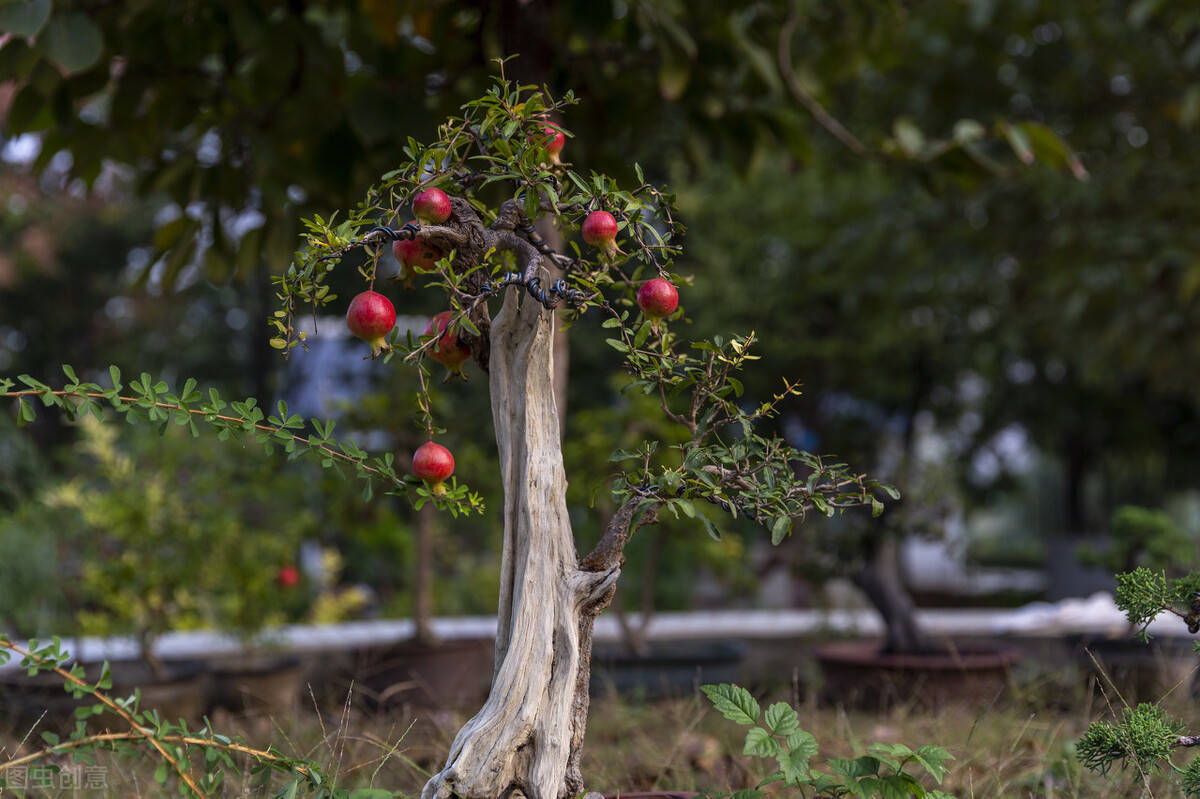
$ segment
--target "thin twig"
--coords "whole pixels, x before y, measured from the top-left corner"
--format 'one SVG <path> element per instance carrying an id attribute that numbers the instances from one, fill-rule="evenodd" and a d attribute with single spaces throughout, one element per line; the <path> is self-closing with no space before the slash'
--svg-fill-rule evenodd
<path id="1" fill-rule="evenodd" d="M 204 793 L 191 777 L 187 770 L 169 753 L 152 731 L 137 722 L 129 712 L 103 693 L 96 690 L 90 684 L 57 665 L 49 667 L 62 678 L 75 685 L 89 689 L 98 700 L 126 722 L 131 728 L 133 736 L 142 738 L 154 748 L 171 766 L 188 788 L 197 796 L 204 797 Z M 46 666 L 49 661 L 7 640 L 0 639 L 0 647 L 8 649 L 41 666 Z M 9 761 L 0 768 L 11 768 L 16 761 Z"/>
<path id="2" fill-rule="evenodd" d="M 874 159 L 882 157 L 880 153 L 869 148 L 825 109 L 823 105 L 803 88 L 794 71 L 791 54 L 791 40 L 799 22 L 798 10 L 794 7 L 779 34 L 778 53 L 779 69 L 788 90 L 799 103 L 804 106 L 817 122 L 855 154 L 861 157 Z"/>
<path id="3" fill-rule="evenodd" d="M 321 451 L 328 457 L 359 466 L 365 471 L 385 480 L 398 484 L 399 482 L 378 469 L 366 465 L 365 459 L 360 460 L 324 445 L 311 446 L 310 438 L 293 434 L 285 427 L 252 423 L 253 428 L 263 432 L 274 433 L 283 432 L 291 437 L 295 442 Z M 16 398 L 49 395 L 61 397 L 72 397 L 99 400 L 108 400 L 110 396 L 102 392 L 85 392 L 79 391 L 30 389 L 0 393 L 0 398 Z M 176 403 L 154 402 L 153 407 L 169 410 L 185 411 L 190 414 L 203 417 L 208 421 L 218 420 L 244 426 L 249 420 L 243 417 L 235 417 L 193 408 L 188 408 Z M 116 399 L 125 404 L 140 407 L 152 407 L 138 404 L 143 398 L 120 396 Z"/>

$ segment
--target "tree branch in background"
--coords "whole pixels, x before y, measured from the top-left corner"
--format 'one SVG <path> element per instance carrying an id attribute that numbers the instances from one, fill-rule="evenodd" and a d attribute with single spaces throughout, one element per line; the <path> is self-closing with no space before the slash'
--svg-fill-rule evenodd
<path id="1" fill-rule="evenodd" d="M 794 71 L 791 54 L 791 40 L 799 22 L 799 13 L 794 9 L 784 24 L 780 32 L 778 48 L 778 59 L 780 72 L 786 86 L 795 99 L 809 111 L 816 121 L 857 156 L 874 159 L 882 157 L 880 153 L 867 147 L 852 133 L 825 109 L 823 105 L 810 95 L 801 85 Z"/>

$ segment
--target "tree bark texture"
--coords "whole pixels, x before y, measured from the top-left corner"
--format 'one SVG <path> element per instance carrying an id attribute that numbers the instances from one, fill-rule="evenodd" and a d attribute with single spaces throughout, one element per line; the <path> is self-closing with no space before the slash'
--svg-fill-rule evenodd
<path id="1" fill-rule="evenodd" d="M 491 691 L 482 709 L 457 733 L 444 768 L 425 785 L 422 799 L 448 799 L 452 794 L 469 799 L 564 799 L 583 790 L 578 765 L 587 711 L 592 629 L 595 616 L 611 601 L 613 586 L 619 574 L 620 554 L 633 517 L 632 509 L 620 514 L 626 530 L 612 530 L 605 537 L 610 546 L 579 561 L 565 501 L 566 480 L 562 461 L 559 419 L 554 393 L 553 314 L 519 288 L 507 288 L 503 308 L 491 324 L 489 370 L 491 400 L 504 489 L 504 537 L 495 666 Z"/>

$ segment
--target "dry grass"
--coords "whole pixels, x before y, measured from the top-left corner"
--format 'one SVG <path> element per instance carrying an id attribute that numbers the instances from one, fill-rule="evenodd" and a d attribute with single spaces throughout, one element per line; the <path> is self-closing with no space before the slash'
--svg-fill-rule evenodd
<path id="1" fill-rule="evenodd" d="M 1172 797 L 1160 777 L 1141 787 L 1128 779 L 1105 779 L 1082 770 L 1072 756 L 1072 744 L 1090 719 L 1104 716 L 1108 700 L 1076 672 L 1058 672 L 1027 678 L 1004 695 L 930 710 L 913 703 L 875 712 L 849 709 L 800 695 L 792 685 L 759 692 L 762 701 L 788 700 L 799 707 L 802 724 L 818 738 L 822 757 L 859 755 L 874 741 L 942 744 L 956 756 L 943 787 L 959 797 L 1026 797 L 1108 799 L 1133 796 Z M 600 696 L 593 703 L 583 770 L 590 786 L 603 791 L 734 789 L 752 786 L 769 772 L 768 763 L 740 756 L 742 729 L 720 718 L 699 694 L 664 701 L 638 702 Z M 314 759 L 336 777 L 338 788 L 378 787 L 418 797 L 421 785 L 439 766 L 466 712 L 424 712 L 368 713 L 348 707 L 317 713 L 311 705 L 284 714 L 214 717 L 215 729 L 241 735 L 247 742 Z M 98 764 L 107 769 L 104 791 L 32 790 L 31 796 L 153 797 L 171 795 L 153 782 L 153 758 L 120 761 L 101 754 Z M 0 759 L 33 751 L 41 728 L 11 731 L 0 737 Z M 271 793 L 247 777 L 228 776 L 224 796 L 263 796 Z M 1192 709 L 1173 694 L 1165 699 L 1166 707 L 1187 720 Z"/>

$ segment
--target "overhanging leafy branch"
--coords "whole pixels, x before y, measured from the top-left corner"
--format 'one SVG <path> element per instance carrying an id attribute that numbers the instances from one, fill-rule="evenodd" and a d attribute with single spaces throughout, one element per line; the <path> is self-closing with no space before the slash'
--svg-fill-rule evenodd
<path id="1" fill-rule="evenodd" d="M 370 499 L 379 483 L 391 494 L 404 494 L 411 488 L 422 490 L 419 480 L 397 472 L 393 453 L 372 457 L 352 440 L 334 437 L 334 421 L 308 420 L 289 411 L 285 402 L 278 402 L 275 413 L 268 415 L 253 397 L 229 402 L 215 389 L 209 388 L 206 402 L 194 379 L 189 378 L 179 393 L 171 392 L 169 384 L 144 373 L 126 385 L 122 383 L 120 369 L 112 365 L 109 370 L 111 385 L 107 389 L 96 383 L 80 381 L 71 365 L 62 366 L 67 382 L 58 390 L 25 374 L 15 379 L 0 378 L 0 398 L 16 399 L 19 423 L 26 424 L 36 419 L 35 399 L 45 407 L 56 407 L 72 420 L 90 415 L 102 420 L 108 407 L 132 423 L 144 422 L 164 428 L 172 424 L 187 427 L 193 436 L 201 435 L 199 423 L 215 431 L 219 440 L 256 441 L 269 453 L 281 448 L 290 461 L 306 456 L 326 468 L 343 467 L 365 482 L 364 497 Z M 436 501 L 455 515 L 483 511 L 482 497 L 455 481 Z"/>

